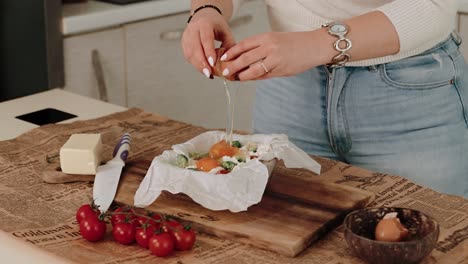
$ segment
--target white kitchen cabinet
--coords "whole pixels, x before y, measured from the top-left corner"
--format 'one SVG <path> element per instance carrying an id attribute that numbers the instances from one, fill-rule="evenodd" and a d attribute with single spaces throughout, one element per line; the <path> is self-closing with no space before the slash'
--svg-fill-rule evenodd
<path id="1" fill-rule="evenodd" d="M 123 28 L 115 28 L 97 32 L 72 36 L 64 38 L 65 90 L 92 98 L 100 99 L 100 95 L 94 67 L 92 61 L 92 52 L 96 49 L 98 55 L 102 71 L 102 75 L 107 93 L 108 101 L 118 105 L 126 106 L 125 58 L 124 39 Z"/>
<path id="2" fill-rule="evenodd" d="M 180 44 L 180 38 L 187 21 L 188 13 L 179 14 L 130 24 L 124 26 L 126 40 L 128 99 L 128 106 L 142 108 L 148 111 L 159 113 L 170 118 L 209 128 L 225 128 L 226 116 L 226 96 L 222 82 L 218 77 L 213 80 L 208 79 L 185 61 Z M 237 40 L 259 33 L 268 31 L 268 21 L 263 1 L 248 1 L 231 21 L 233 32 Z M 242 83 L 230 82 L 238 89 L 235 116 L 235 129 L 251 131 L 252 110 L 255 92 L 255 82 Z"/>
<path id="3" fill-rule="evenodd" d="M 459 13 L 458 18 L 458 31 L 463 41 L 460 47 L 460 49 L 466 59 L 468 59 L 468 14 L 464 13 Z"/>

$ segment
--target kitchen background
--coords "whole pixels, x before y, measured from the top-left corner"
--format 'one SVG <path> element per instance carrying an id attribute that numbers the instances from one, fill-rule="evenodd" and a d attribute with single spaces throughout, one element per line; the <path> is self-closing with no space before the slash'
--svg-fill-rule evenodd
<path id="1" fill-rule="evenodd" d="M 159 113 L 174 119 L 209 128 L 221 128 L 225 126 L 226 99 L 221 79 L 208 80 L 184 60 L 180 45 L 180 39 L 189 14 L 190 0 L 153 0 L 121 5 L 98 1 L 71 0 L 79 3 L 62 4 L 61 0 L 26 1 L 2 0 L 0 4 L 2 15 L 2 70 L 0 101 L 59 87 L 72 92 L 127 107 L 139 107 L 151 112 Z M 262 0 L 252 0 L 247 2 L 230 22 L 235 36 L 237 40 L 269 30 L 265 7 Z M 255 94 L 254 82 L 230 83 L 238 88 L 238 99 L 236 105 L 235 128 L 250 131 L 253 101 Z M 468 0 L 460 0 L 459 12 L 455 20 L 462 38 L 468 39 Z M 468 53 L 468 42 L 463 42 L 462 50 L 466 57 Z M 125 2 L 130 0 L 105 0 L 113 2 L 118 1 Z"/>

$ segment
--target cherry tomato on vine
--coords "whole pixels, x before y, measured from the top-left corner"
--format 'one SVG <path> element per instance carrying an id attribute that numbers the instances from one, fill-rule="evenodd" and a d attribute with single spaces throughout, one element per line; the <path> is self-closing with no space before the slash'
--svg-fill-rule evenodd
<path id="1" fill-rule="evenodd" d="M 163 222 L 162 227 L 163 231 L 167 233 L 172 233 L 176 231 L 180 230 L 184 228 L 182 224 L 176 220 L 172 220 L 174 219 Z"/>
<path id="2" fill-rule="evenodd" d="M 80 206 L 76 213 L 76 219 L 79 224 L 83 219 L 94 216 L 98 217 L 100 212 L 99 211 L 92 208 L 91 205 L 87 204 L 83 204 L 85 205 Z"/>
<path id="3" fill-rule="evenodd" d="M 98 219 L 98 217 L 94 216 L 90 216 L 86 218 L 85 218 L 81 221 L 79 226 L 80 228 L 80 233 L 82 237 L 89 241 L 95 242 L 101 240 L 104 236 L 106 232 L 106 226 L 105 222 Z"/>
<path id="4" fill-rule="evenodd" d="M 173 252 L 174 248 L 174 241 L 170 234 L 168 233 L 161 233 L 159 234 L 155 234 L 150 238 L 149 243 L 149 248 L 152 254 L 153 254 L 160 257 L 164 257 L 169 255 Z"/>
<path id="5" fill-rule="evenodd" d="M 148 246 L 150 238 L 154 235 L 155 230 L 153 226 L 149 225 L 148 226 L 144 225 L 141 227 L 136 228 L 135 240 L 141 247 L 149 249 L 148 248 Z"/>
<path id="6" fill-rule="evenodd" d="M 113 228 L 112 233 L 115 240 L 120 243 L 126 245 L 130 244 L 134 241 L 135 237 L 136 230 L 134 225 L 132 223 L 121 222 L 117 223 L 113 226 Z"/>
<path id="7" fill-rule="evenodd" d="M 142 216 L 137 216 L 136 221 L 138 225 L 137 227 L 140 227 L 146 224 L 149 224 L 151 220 L 152 219 Z"/>
<path id="8" fill-rule="evenodd" d="M 128 222 L 132 223 L 135 227 L 138 226 L 137 218 L 134 213 L 134 212 L 131 208 L 125 207 L 120 207 L 113 211 L 111 218 L 111 222 L 113 226 L 118 223 L 124 222 L 124 223 Z"/>
<path id="9" fill-rule="evenodd" d="M 195 242 L 196 238 L 196 235 L 194 231 L 189 227 L 185 227 L 184 229 L 178 230 L 174 232 L 173 233 L 175 240 L 175 248 L 182 251 L 186 250 L 190 250 L 193 246 Z"/>
<path id="10" fill-rule="evenodd" d="M 161 218 L 160 216 L 156 214 L 149 213 L 145 216 L 137 216 L 136 221 L 138 225 L 136 226 L 139 227 L 145 225 L 143 224 L 150 225 L 156 230 L 157 230 L 160 228 L 161 224 Z"/>
<path id="11" fill-rule="evenodd" d="M 154 220 L 159 223 L 161 222 L 161 216 L 159 214 L 151 213 L 152 212 L 148 213 L 148 216 L 152 218 Z"/>
<path id="12" fill-rule="evenodd" d="M 162 220 L 161 216 L 159 214 L 151 213 L 152 212 L 148 213 L 148 216 L 152 218 L 152 224 L 155 229 L 155 230 L 159 230 L 161 226 Z"/>

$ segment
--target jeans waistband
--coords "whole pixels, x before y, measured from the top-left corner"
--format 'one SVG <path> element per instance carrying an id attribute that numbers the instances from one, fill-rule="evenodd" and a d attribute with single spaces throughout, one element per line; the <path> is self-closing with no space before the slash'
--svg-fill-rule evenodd
<path id="1" fill-rule="evenodd" d="M 434 46 L 434 47 L 420 54 L 424 54 L 431 53 L 434 51 L 438 49 L 444 49 L 450 56 L 455 57 L 459 52 L 459 47 L 462 43 L 462 39 L 459 34 L 455 31 L 453 31 L 447 39 Z"/>

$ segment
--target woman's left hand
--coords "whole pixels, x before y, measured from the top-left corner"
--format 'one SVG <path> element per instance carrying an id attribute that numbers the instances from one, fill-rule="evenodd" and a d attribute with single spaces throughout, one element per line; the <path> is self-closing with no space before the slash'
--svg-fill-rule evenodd
<path id="1" fill-rule="evenodd" d="M 274 77 L 289 76 L 295 75 L 317 66 L 320 65 L 320 51 L 314 49 L 312 32 L 271 32 L 251 37 L 240 42 L 228 50 L 220 59 L 225 62 L 226 68 L 222 70 L 224 76 L 236 76 L 236 79 L 243 81 L 265 79 Z"/>

